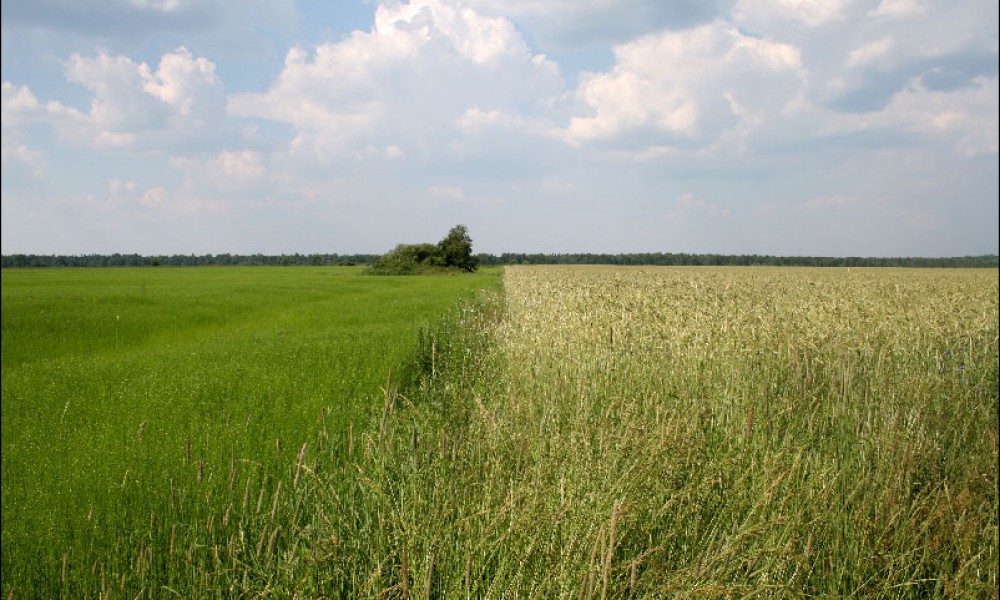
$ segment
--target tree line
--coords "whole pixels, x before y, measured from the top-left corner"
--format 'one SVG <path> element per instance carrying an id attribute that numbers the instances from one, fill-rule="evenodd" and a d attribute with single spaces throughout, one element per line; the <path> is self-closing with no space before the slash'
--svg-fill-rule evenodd
<path id="1" fill-rule="evenodd" d="M 1000 268 L 997 255 L 987 255 L 952 257 L 832 257 L 659 253 L 504 253 L 498 254 L 480 253 L 474 256 L 480 266 L 495 266 L 521 264 L 532 265 L 572 265 L 577 264 L 651 266 L 803 266 L 826 267 L 910 267 L 933 268 Z M 209 266 L 330 266 L 373 265 L 383 254 L 291 254 L 274 255 L 252 254 L 161 255 L 115 254 L 61 255 L 14 254 L 2 256 L 1 268 L 57 267 L 158 267 Z"/>
<path id="2" fill-rule="evenodd" d="M 239 254 L 169 255 L 144 256 L 137 254 L 114 254 L 106 255 L 98 254 L 76 255 L 48 255 L 22 254 L 2 255 L 2 268 L 45 267 L 159 267 L 208 266 L 340 266 L 369 265 L 379 258 L 379 254 L 313 254 L 269 255 L 257 254 L 243 255 Z"/>
<path id="3" fill-rule="evenodd" d="M 641 266 L 799 266 L 822 267 L 912 267 L 935 268 L 996 268 L 1000 265 L 997 255 L 988 255 L 953 257 L 834 257 L 751 255 L 668 253 L 625 253 L 619 254 L 577 253 L 549 254 L 503 253 L 499 255 L 479 254 L 480 264 L 487 266 L 521 264 L 562 264 L 566 265 L 583 264 Z"/>

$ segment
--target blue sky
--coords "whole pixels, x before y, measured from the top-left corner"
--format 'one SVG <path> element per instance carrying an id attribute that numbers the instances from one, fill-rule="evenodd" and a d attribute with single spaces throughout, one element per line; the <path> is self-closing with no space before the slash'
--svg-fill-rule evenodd
<path id="1" fill-rule="evenodd" d="M 478 252 L 666 252 L 846 256 L 957 256 L 998 252 L 998 4 L 981 0 L 647 0 L 414 0 L 410 2 L 343 2 L 275 0 L 5 0 L 2 4 L 2 252 L 43 254 L 136 253 L 147 254 L 384 252 L 400 242 L 437 241 L 455 224 L 467 224 Z"/>

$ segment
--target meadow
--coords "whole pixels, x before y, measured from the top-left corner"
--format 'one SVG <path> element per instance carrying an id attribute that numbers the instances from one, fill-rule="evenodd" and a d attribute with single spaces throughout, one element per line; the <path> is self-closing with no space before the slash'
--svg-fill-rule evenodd
<path id="1" fill-rule="evenodd" d="M 423 332 L 461 298 L 496 281 L 498 272 L 458 277 L 415 278 L 361 277 L 359 268 L 284 268 L 104 269 L 8 270 L 2 271 L 2 585 L 4 597 L 189 597 L 254 586 L 253 577 L 267 578 L 278 552 L 294 544 L 295 530 L 305 522 L 305 473 L 317 474 L 333 456 L 347 455 L 353 430 L 366 428 L 371 406 L 380 403 L 389 372 L 397 379 L 415 376 L 414 357 Z"/>
<path id="2" fill-rule="evenodd" d="M 171 284 L 161 301 L 142 307 L 156 270 L 121 272 L 119 281 L 8 285 L 8 277 L 72 277 L 4 271 L 3 591 L 45 589 L 51 596 L 241 598 L 996 598 L 998 581 L 998 273 L 992 270 L 657 267 L 506 267 L 499 287 L 494 276 L 387 278 L 335 278 L 330 270 L 296 271 L 295 281 L 207 283 L 238 276 L 208 269 L 196 301 Z M 350 296 L 353 289 L 371 322 L 336 323 Z M 146 313 L 163 320 L 148 330 L 137 324 Z M 386 370 L 402 363 L 406 373 L 387 381 Z M 33 494 L 47 499 L 49 510 L 31 506 Z M 411 303 L 434 296 L 440 302 L 417 309 Z"/>

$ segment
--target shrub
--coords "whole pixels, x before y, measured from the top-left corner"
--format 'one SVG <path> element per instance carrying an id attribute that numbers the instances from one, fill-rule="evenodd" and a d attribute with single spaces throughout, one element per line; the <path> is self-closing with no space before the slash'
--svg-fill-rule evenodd
<path id="1" fill-rule="evenodd" d="M 381 275 L 409 275 L 439 273 L 458 270 L 472 272 L 478 268 L 478 258 L 472 255 L 472 242 L 465 225 L 456 225 L 443 240 L 436 245 L 427 243 L 415 244 L 399 244 L 393 250 L 379 258 L 374 264 L 370 272 Z"/>

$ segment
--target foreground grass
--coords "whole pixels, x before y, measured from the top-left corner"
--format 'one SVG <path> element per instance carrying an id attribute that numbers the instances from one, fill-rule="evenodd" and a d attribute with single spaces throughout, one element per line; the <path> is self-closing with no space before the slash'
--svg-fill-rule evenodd
<path id="1" fill-rule="evenodd" d="M 506 269 L 503 290 L 484 291 L 416 338 L 415 377 L 381 383 L 382 393 L 350 426 L 304 429 L 314 437 L 277 445 L 269 428 L 258 432 L 280 458 L 265 469 L 232 451 L 202 465 L 175 440 L 172 461 L 184 464 L 183 498 L 161 488 L 142 497 L 166 499 L 152 515 L 138 511 L 116 539 L 100 541 L 122 556 L 91 563 L 49 552 L 46 583 L 65 596 L 186 597 L 572 598 L 755 597 L 986 598 L 997 597 L 997 471 L 998 461 L 997 272 L 969 271 L 668 268 L 632 269 L 551 267 Z M 8 497 L 4 497 L 4 591 L 8 585 Z M 8 423 L 4 417 L 4 494 L 7 490 Z M 118 436 L 130 444 L 140 428 L 129 422 Z M 131 477 L 113 480 L 115 490 L 136 490 Z M 270 358 L 294 351 L 277 343 L 265 353 Z M 284 377 L 294 359 L 259 381 Z M 230 425 L 212 430 L 210 439 L 223 437 Z"/>
<path id="2" fill-rule="evenodd" d="M 366 597 L 509 597 L 562 598 L 764 597 L 987 598 L 997 596 L 997 274 L 990 271 L 961 272 L 880 270 L 508 268 L 504 294 L 463 311 L 432 374 L 404 395 L 387 394 L 382 416 L 350 464 L 350 486 L 327 486 L 327 501 L 316 506 L 323 517 L 305 542 L 316 579 L 296 589 L 303 596 Z"/>
<path id="3" fill-rule="evenodd" d="M 272 589 L 288 556 L 294 556 L 298 532 L 310 522 L 309 491 L 324 470 L 352 452 L 354 429 L 366 427 L 371 406 L 379 403 L 388 372 L 410 365 L 423 330 L 464 296 L 496 279 L 496 272 L 473 276 L 429 278 L 360 278 L 356 269 L 201 268 L 197 269 L 112 269 L 3 271 L 2 584 L 4 597 L 229 597 Z"/>

